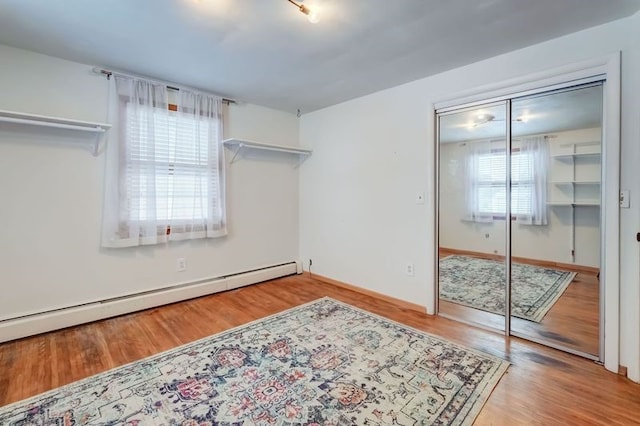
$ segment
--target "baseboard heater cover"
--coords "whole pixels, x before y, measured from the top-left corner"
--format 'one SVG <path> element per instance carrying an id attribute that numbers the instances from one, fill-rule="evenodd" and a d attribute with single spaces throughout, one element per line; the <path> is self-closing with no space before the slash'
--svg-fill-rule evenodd
<path id="1" fill-rule="evenodd" d="M 285 264 L 278 265 L 222 277 L 216 277 L 154 291 L 150 291 L 118 298 L 76 306 L 61 309 L 8 320 L 0 321 L 0 343 L 46 332 L 138 311 L 207 295 L 298 273 L 300 262 L 292 262 Z"/>

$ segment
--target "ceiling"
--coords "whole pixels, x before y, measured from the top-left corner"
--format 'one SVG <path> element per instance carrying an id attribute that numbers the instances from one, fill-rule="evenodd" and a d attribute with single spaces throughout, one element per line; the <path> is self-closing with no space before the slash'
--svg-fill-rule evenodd
<path id="1" fill-rule="evenodd" d="M 601 85 L 580 88 L 571 88 L 564 91 L 536 95 L 512 100 L 512 133 L 514 137 L 527 135 L 546 134 L 565 131 L 589 128 L 600 127 L 602 122 L 603 89 Z M 507 109 L 504 102 L 500 104 L 474 108 L 441 116 L 439 124 L 439 142 L 444 143 L 486 139 L 505 139 L 506 131 L 505 119 Z"/>
<path id="2" fill-rule="evenodd" d="M 0 0 L 0 43 L 84 63 L 126 71 L 203 89 L 236 99 L 291 112 L 299 109 L 304 113 L 593 26 L 631 15 L 640 9 L 640 0 L 348 0 L 305 0 L 305 5 L 320 7 L 321 21 L 313 25 L 292 5 L 285 0 Z"/>

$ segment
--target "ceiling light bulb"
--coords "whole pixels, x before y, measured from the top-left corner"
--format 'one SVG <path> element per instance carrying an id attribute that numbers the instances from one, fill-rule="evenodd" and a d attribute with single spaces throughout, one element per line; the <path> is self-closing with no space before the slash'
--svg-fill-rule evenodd
<path id="1" fill-rule="evenodd" d="M 305 5 L 299 5 L 299 9 L 303 14 L 307 15 L 307 19 L 312 23 L 316 23 L 319 22 L 319 16 L 318 12 L 315 8 L 313 9 Z"/>
<path id="2" fill-rule="evenodd" d="M 311 9 L 307 15 L 307 18 L 309 22 L 314 23 L 314 24 L 319 22 L 320 18 L 318 11 L 314 9 Z"/>

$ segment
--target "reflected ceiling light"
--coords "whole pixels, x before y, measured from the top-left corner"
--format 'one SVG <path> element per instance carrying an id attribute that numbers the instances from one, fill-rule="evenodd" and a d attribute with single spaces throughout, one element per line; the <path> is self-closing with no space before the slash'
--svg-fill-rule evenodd
<path id="1" fill-rule="evenodd" d="M 506 120 L 503 118 L 497 118 L 492 114 L 483 112 L 479 112 L 470 117 L 468 121 L 463 124 L 458 124 L 453 127 L 464 128 L 471 131 L 485 124 L 493 122 L 503 122 Z M 512 122 L 522 123 L 526 123 L 532 119 L 539 118 L 540 114 L 530 114 L 527 110 L 520 115 L 516 117 L 512 118 Z"/>
<path id="2" fill-rule="evenodd" d="M 513 121 L 522 123 L 526 123 L 533 119 L 537 119 L 542 117 L 545 114 L 536 113 L 532 114 L 529 109 L 525 109 L 518 112 L 520 113 L 514 117 Z"/>
<path id="3" fill-rule="evenodd" d="M 497 118 L 492 114 L 484 112 L 478 112 L 473 115 L 464 123 L 454 125 L 453 127 L 460 128 L 465 128 L 470 131 L 483 125 L 488 123 L 499 122 L 503 122 L 506 120 L 503 118 Z M 518 118 L 513 121 L 522 121 Z"/>
<path id="4" fill-rule="evenodd" d="M 473 119 L 466 123 L 465 127 L 470 130 L 484 124 L 495 120 L 495 116 L 491 114 L 485 113 L 480 113 L 474 117 L 473 118 Z"/>
<path id="5" fill-rule="evenodd" d="M 495 115 L 485 113 L 481 113 L 476 116 L 475 124 L 478 125 L 486 123 L 495 119 Z"/>
<path id="6" fill-rule="evenodd" d="M 290 3 L 296 6 L 300 12 L 306 15 L 308 20 L 312 23 L 316 23 L 319 22 L 319 15 L 317 9 L 313 8 L 313 9 L 303 4 L 295 2 L 296 1 L 290 0 L 286 0 Z"/>

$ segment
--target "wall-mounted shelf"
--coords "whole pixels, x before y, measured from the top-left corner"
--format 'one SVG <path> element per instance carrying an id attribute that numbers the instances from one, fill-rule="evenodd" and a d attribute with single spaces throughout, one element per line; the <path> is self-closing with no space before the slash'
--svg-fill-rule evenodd
<path id="1" fill-rule="evenodd" d="M 263 143 L 259 142 L 231 138 L 223 141 L 224 145 L 230 147 L 231 149 L 235 148 L 231 163 L 234 163 L 239 154 L 241 154 L 243 150 L 249 149 L 271 151 L 297 155 L 302 159 L 299 164 L 312 154 L 312 150 L 300 148 L 290 147 L 280 145 Z"/>
<path id="2" fill-rule="evenodd" d="M 600 202 L 596 200 L 592 200 L 594 201 L 577 201 L 573 202 L 567 201 L 568 202 L 562 201 L 555 201 L 547 202 L 547 205 L 552 206 L 588 206 L 595 207 L 600 206 Z"/>
<path id="3" fill-rule="evenodd" d="M 100 138 L 105 132 L 111 128 L 111 124 L 98 123 L 62 118 L 10 111 L 0 110 L 0 123 L 6 123 L 42 127 L 93 133 L 97 135 L 95 143 L 94 155 L 98 154 Z"/>
<path id="4" fill-rule="evenodd" d="M 571 259 L 575 262 L 576 244 L 576 233 L 581 231 L 577 231 L 577 218 L 589 217 L 600 212 L 601 184 L 601 164 L 602 156 L 600 140 L 585 140 L 558 144 L 551 147 L 552 151 L 550 168 L 549 191 L 550 198 L 546 205 L 557 214 L 562 216 L 564 221 L 570 226 L 569 245 Z"/>
<path id="5" fill-rule="evenodd" d="M 601 183 L 598 181 L 554 181 L 550 183 L 552 183 L 556 185 L 598 185 Z"/>
<path id="6" fill-rule="evenodd" d="M 572 142 L 562 143 L 558 146 L 565 147 L 572 147 L 572 148 L 580 146 L 593 146 L 598 145 L 598 147 L 601 143 L 601 141 L 599 140 L 586 140 L 588 141 Z"/>
<path id="7" fill-rule="evenodd" d="M 588 165 L 582 162 L 575 161 L 580 158 L 592 158 L 599 162 L 602 152 L 593 150 L 594 148 L 576 153 L 577 146 L 585 146 L 598 145 L 599 142 L 592 141 L 575 143 L 565 144 L 563 146 L 571 147 L 573 152 L 563 153 L 557 153 L 551 156 L 553 158 L 557 160 L 561 160 L 563 165 L 561 167 L 565 170 L 570 170 L 570 176 L 566 171 L 562 181 L 560 179 L 551 181 L 550 183 L 557 186 L 570 189 L 570 196 L 563 200 L 555 200 L 547 202 L 547 206 L 586 207 L 599 207 L 600 203 L 594 191 L 599 191 L 600 181 L 593 176 L 576 178 L 576 175 L 583 176 Z"/>
<path id="8" fill-rule="evenodd" d="M 576 152 L 578 153 L 556 154 L 555 154 L 550 157 L 561 160 L 564 159 L 570 159 L 582 157 L 597 157 L 601 156 L 601 152 Z"/>

